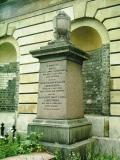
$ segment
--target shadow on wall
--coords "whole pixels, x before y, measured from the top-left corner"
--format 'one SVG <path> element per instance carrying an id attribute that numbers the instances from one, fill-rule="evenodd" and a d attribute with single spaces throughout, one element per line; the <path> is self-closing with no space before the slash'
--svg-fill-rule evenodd
<path id="1" fill-rule="evenodd" d="M 95 49 L 101 48 L 102 44 L 102 41 L 100 36 L 96 30 L 90 27 L 86 26 L 82 27 L 80 27 L 72 31 L 71 36 L 71 40 L 74 45 L 79 48 L 87 52 L 88 51 L 97 50 Z"/>

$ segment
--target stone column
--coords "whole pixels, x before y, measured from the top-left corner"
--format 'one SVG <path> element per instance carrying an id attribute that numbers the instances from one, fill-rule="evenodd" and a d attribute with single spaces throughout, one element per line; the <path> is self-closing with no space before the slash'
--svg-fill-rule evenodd
<path id="1" fill-rule="evenodd" d="M 62 146 L 60 147 L 69 149 L 73 146 L 78 149 L 79 144 L 77 147 L 74 145 L 76 142 L 80 142 L 90 137 L 90 131 L 91 125 L 84 116 L 83 101 L 82 77 L 82 66 L 83 60 L 88 59 L 88 55 L 84 52 L 75 47 L 70 43 L 63 40 L 59 40 L 44 47 L 42 47 L 38 50 L 32 51 L 31 53 L 34 57 L 39 59 L 40 65 L 39 91 L 38 102 L 38 106 L 37 117 L 33 122 L 28 125 L 28 133 L 32 132 L 36 132 L 38 133 L 43 132 L 43 144 L 52 148 L 56 147 L 54 143 L 58 143 Z"/>

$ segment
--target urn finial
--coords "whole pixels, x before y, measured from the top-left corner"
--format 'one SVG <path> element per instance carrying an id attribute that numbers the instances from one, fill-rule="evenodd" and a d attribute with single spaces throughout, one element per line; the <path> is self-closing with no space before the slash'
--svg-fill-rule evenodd
<path id="1" fill-rule="evenodd" d="M 54 34 L 55 40 L 64 40 L 69 41 L 70 39 L 70 35 L 71 21 L 70 17 L 63 11 L 59 11 L 59 12 L 55 17 L 53 20 L 54 28 Z"/>

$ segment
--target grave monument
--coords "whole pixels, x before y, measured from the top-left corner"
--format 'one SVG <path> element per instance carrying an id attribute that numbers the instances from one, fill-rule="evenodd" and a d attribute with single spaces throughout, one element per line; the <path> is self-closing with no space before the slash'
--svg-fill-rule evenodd
<path id="1" fill-rule="evenodd" d="M 64 12 L 60 11 L 54 19 L 54 34 L 55 40 L 51 42 L 46 46 L 42 47 L 38 50 L 31 51 L 32 56 L 39 59 L 40 64 L 39 79 L 39 86 L 38 105 L 38 109 L 36 118 L 33 122 L 28 125 L 28 133 L 35 132 L 39 133 L 43 132 L 43 136 L 42 143 L 46 146 L 52 149 L 56 148 L 56 143 L 58 143 L 60 148 L 68 150 L 79 148 L 81 141 L 88 139 L 90 136 L 90 132 L 91 124 L 84 116 L 83 99 L 82 76 L 82 65 L 83 61 L 89 58 L 88 54 L 81 50 L 75 47 L 70 41 L 70 19 L 68 15 Z"/>

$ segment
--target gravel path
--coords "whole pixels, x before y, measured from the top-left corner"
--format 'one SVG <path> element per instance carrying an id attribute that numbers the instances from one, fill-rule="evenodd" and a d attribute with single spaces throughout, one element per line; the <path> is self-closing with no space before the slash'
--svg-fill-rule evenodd
<path id="1" fill-rule="evenodd" d="M 54 156 L 47 153 L 31 153 L 33 154 L 29 154 L 12 157 L 6 158 L 3 160 L 53 160 Z"/>

